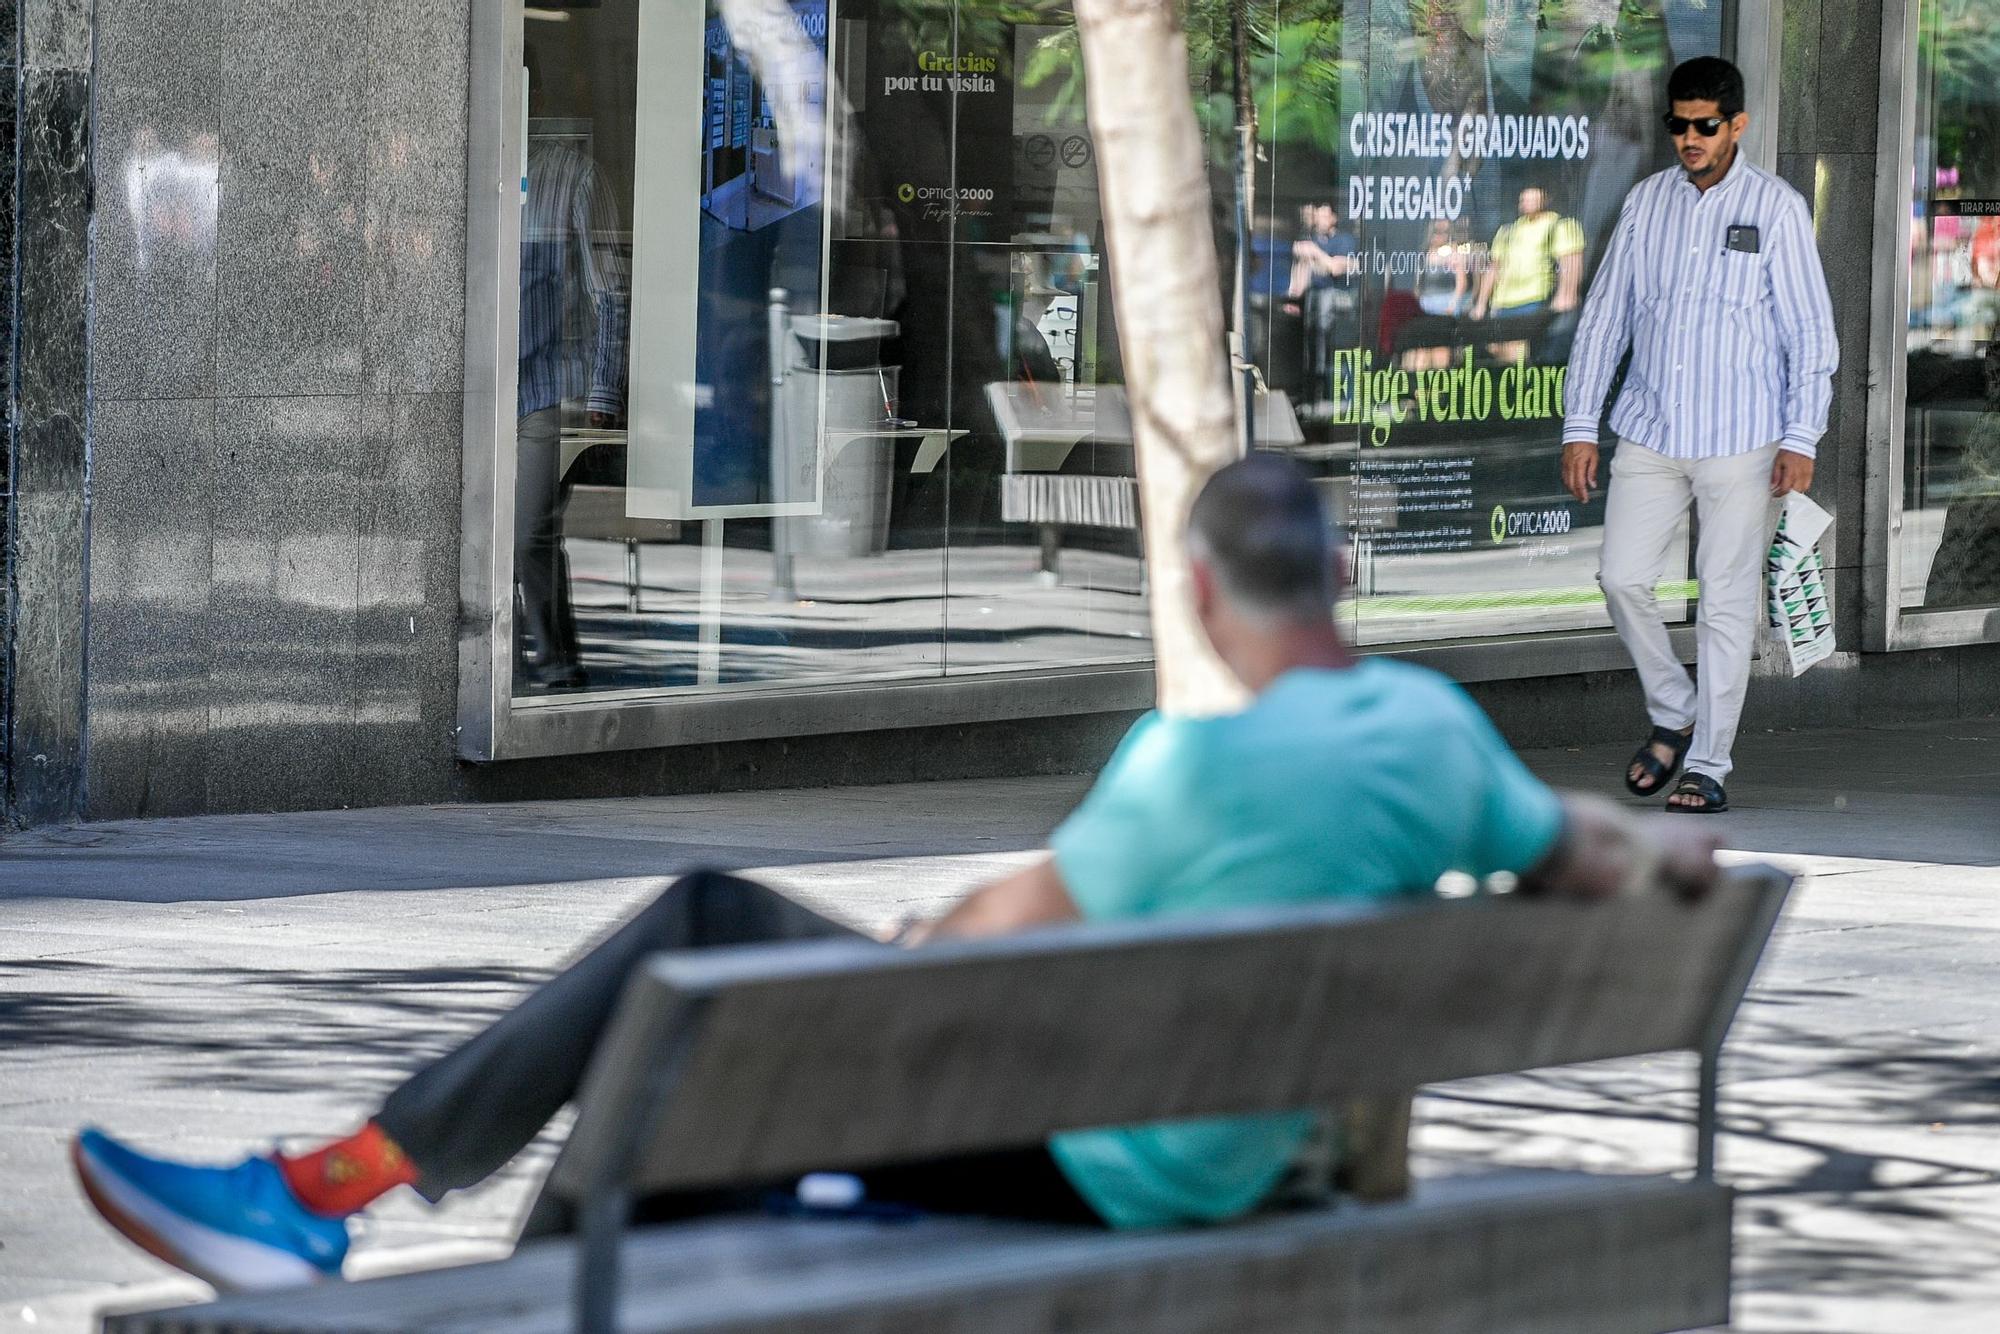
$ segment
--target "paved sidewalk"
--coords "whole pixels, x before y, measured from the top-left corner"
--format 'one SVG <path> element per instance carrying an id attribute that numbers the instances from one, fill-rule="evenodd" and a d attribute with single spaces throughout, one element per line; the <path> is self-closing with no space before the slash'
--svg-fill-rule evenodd
<path id="1" fill-rule="evenodd" d="M 1087 780 L 1034 778 L 829 790 L 92 825 L 15 837 L 0 847 L 0 1309 L 0 1329 L 83 1331 L 103 1301 L 168 1301 L 200 1291 L 115 1239 L 88 1213 L 68 1179 L 62 1146 L 78 1125 L 95 1121 L 153 1147 L 224 1159 L 276 1132 L 312 1136 L 345 1129 L 410 1065 L 480 1022 L 673 875 L 700 864 L 749 870 L 857 924 L 889 923 L 1023 862 L 1083 791 Z M 2000 722 L 1745 737 L 1731 814 L 1716 821 L 1731 848 L 1812 871 L 1739 1023 L 1726 1074 L 1724 1172 L 1747 1191 L 1739 1209 L 1740 1330 L 1986 1332 L 2000 1322 Z M 1431 1171 L 1463 1159 L 1667 1168 L 1686 1162 L 1690 1069 L 1667 1059 L 1452 1086 L 1426 1099 L 1419 1141 Z M 362 1268 L 502 1249 L 549 1148 L 546 1142 L 498 1181 L 434 1211 L 397 1198 L 367 1227 L 357 1259 Z M 1529 762 L 1558 785 L 1615 791 L 1622 753 L 1534 752 Z M 1608 1108 L 1641 1108 L 1637 1122 L 1610 1123 Z"/>

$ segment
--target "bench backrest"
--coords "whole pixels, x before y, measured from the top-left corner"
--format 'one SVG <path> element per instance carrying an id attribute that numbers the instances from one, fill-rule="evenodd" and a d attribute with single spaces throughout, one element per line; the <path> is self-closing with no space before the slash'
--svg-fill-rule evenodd
<path id="1" fill-rule="evenodd" d="M 1784 873 L 1754 867 L 1730 872 L 1717 892 L 1693 906 L 1654 896 L 1597 904 L 1496 898 L 1386 905 L 1327 904 L 1192 918 L 1069 927 L 905 951 L 864 941 L 829 941 L 659 955 L 635 977 L 587 1080 L 576 1124 L 549 1184 L 562 1197 L 755 1182 L 794 1173 L 1030 1144 L 1059 1129 L 1336 1104 L 1353 1095 L 1408 1093 L 1427 1083 L 1647 1053 L 1718 1049 L 1790 884 Z"/>

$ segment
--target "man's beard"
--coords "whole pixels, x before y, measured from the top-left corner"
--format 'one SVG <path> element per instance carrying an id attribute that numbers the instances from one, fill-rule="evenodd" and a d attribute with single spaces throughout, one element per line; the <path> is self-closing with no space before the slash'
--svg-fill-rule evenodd
<path id="1" fill-rule="evenodd" d="M 1738 146 L 1732 144 L 1727 150 L 1712 155 L 1706 167 L 1699 169 L 1688 167 L 1684 158 L 1682 165 L 1690 179 L 1698 184 L 1719 179 L 1733 161 Z"/>

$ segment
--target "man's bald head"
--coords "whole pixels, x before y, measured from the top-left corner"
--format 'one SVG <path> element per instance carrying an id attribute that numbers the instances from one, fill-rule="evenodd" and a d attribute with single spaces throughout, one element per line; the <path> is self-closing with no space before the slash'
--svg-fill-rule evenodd
<path id="1" fill-rule="evenodd" d="M 1311 481 L 1295 464 L 1275 454 L 1253 453 L 1216 471 L 1198 495 L 1190 515 L 1188 534 L 1191 555 L 1213 572 L 1223 594 L 1243 613 L 1261 619 L 1315 621 L 1327 618 L 1338 591 L 1334 568 L 1341 538 L 1326 514 Z"/>

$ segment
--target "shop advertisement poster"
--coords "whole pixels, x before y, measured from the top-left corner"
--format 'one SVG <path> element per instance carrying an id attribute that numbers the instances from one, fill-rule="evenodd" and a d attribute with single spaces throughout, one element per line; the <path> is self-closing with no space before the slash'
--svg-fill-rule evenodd
<path id="1" fill-rule="evenodd" d="M 863 208 L 886 209 L 896 217 L 899 235 L 908 241 L 977 241 L 1005 235 L 1011 200 L 1010 124 L 1012 117 L 1011 41 L 1006 27 L 966 23 L 955 36 L 949 29 L 932 34 L 884 16 L 871 23 L 866 78 L 849 82 L 858 86 L 857 118 L 868 142 L 879 147 L 880 164 L 872 178 L 861 183 L 859 202 Z"/>
<path id="2" fill-rule="evenodd" d="M 1561 430 L 1570 405 L 1568 363 L 1585 293 L 1610 243 L 1623 198 L 1642 177 L 1673 165 L 1659 122 L 1667 74 L 1677 61 L 1722 47 L 1721 8 L 1685 0 L 1638 0 L 1621 6 L 1487 2 L 1474 22 L 1453 6 L 1382 0 L 1361 21 L 1280 35 L 1280 50 L 1339 40 L 1338 112 L 1296 121 L 1291 188 L 1280 175 L 1263 248 L 1271 317 L 1266 378 L 1297 400 L 1309 433 L 1347 447 L 1346 516 L 1369 557 L 1376 616 L 1407 605 L 1409 625 L 1382 628 L 1389 635 L 1412 631 L 1423 614 L 1486 619 L 1495 629 L 1555 629 L 1605 621 L 1595 585 L 1604 476 L 1588 504 L 1567 495 L 1560 481 Z M 1301 351 L 1283 348 L 1295 311 Z M 1300 193 L 1318 172 L 1323 194 Z M 1310 174 L 1299 150 L 1319 157 Z"/>

